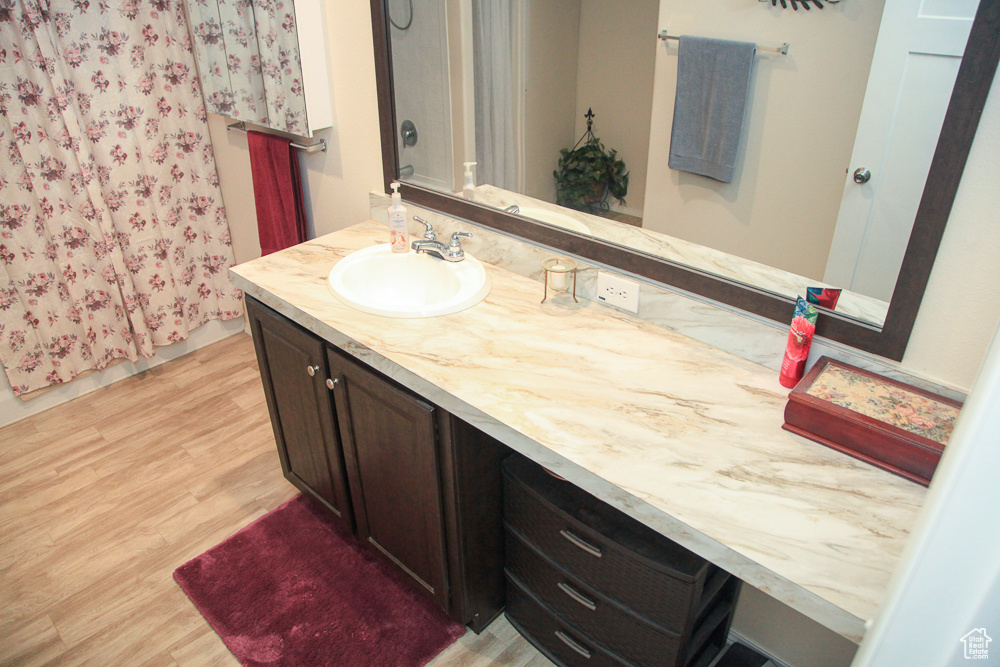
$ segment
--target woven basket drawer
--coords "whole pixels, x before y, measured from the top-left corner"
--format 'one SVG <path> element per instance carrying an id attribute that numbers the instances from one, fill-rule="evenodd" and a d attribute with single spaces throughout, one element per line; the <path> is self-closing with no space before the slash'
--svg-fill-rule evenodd
<path id="1" fill-rule="evenodd" d="M 506 589 L 506 616 L 515 629 L 543 654 L 558 665 L 566 667 L 637 667 L 613 655 L 587 637 L 577 629 L 557 618 L 518 583 L 508 577 Z"/>
<path id="2" fill-rule="evenodd" d="M 679 635 L 659 630 L 635 617 L 626 610 L 560 570 L 536 550 L 509 530 L 506 536 L 506 572 L 540 600 L 559 618 L 570 622 L 586 635 L 614 653 L 638 665 L 664 667 L 677 665 L 681 642 Z"/>
<path id="3" fill-rule="evenodd" d="M 553 478 L 536 465 L 519 457 L 509 457 L 504 464 L 504 506 L 505 524 L 525 537 L 552 561 L 585 584 L 638 613 L 668 631 L 682 633 L 695 610 L 708 569 L 708 562 L 570 484 Z"/>

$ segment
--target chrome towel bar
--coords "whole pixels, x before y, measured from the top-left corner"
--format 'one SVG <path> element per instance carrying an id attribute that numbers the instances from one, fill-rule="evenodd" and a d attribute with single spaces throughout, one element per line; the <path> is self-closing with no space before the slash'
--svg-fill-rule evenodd
<path id="1" fill-rule="evenodd" d="M 307 153 L 324 152 L 327 150 L 327 143 L 325 139 L 320 139 L 317 143 L 307 144 L 290 143 L 291 147 Z M 240 121 L 227 125 L 227 130 L 236 132 L 247 133 L 246 122 Z"/>
<path id="2" fill-rule="evenodd" d="M 776 47 L 764 47 L 758 46 L 756 50 L 763 51 L 774 52 L 783 55 L 787 55 L 790 43 L 786 42 Z M 659 40 L 679 40 L 681 36 L 675 35 L 670 35 L 668 30 L 664 29 L 659 32 L 657 36 Z"/>

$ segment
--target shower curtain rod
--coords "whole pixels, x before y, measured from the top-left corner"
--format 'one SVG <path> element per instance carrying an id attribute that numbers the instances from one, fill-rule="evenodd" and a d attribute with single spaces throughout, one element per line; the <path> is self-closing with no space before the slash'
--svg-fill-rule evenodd
<path id="1" fill-rule="evenodd" d="M 327 143 L 325 139 L 320 139 L 318 142 L 306 145 L 295 143 L 290 144 L 291 147 L 307 153 L 320 152 L 325 152 L 327 149 Z M 227 130 L 239 132 L 243 133 L 247 133 L 246 122 L 240 121 L 227 125 Z"/>
<path id="2" fill-rule="evenodd" d="M 786 42 L 776 47 L 764 47 L 758 46 L 756 50 L 763 51 L 774 52 L 783 55 L 787 55 L 790 43 Z M 658 33 L 658 39 L 663 40 L 679 40 L 681 36 L 672 35 L 668 34 L 668 30 L 664 29 Z"/>

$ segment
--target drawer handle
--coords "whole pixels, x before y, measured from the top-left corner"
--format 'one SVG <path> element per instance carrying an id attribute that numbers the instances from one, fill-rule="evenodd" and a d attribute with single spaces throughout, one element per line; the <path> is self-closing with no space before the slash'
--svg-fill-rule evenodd
<path id="1" fill-rule="evenodd" d="M 576 535 L 567 529 L 564 529 L 559 531 L 563 537 L 576 546 L 586 552 L 598 558 L 602 556 L 602 550 L 598 547 L 591 544 Z"/>
<path id="2" fill-rule="evenodd" d="M 571 649 L 580 655 L 587 659 L 591 658 L 591 651 L 586 648 L 561 631 L 557 629 L 553 634 Z"/>
<path id="3" fill-rule="evenodd" d="M 583 606 L 592 611 L 596 611 L 596 603 L 579 592 L 569 584 L 564 582 L 559 582 L 557 585 L 565 594 Z"/>

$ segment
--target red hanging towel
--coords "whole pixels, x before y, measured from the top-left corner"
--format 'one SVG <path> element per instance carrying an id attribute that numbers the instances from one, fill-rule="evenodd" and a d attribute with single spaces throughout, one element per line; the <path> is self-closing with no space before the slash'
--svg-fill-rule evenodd
<path id="1" fill-rule="evenodd" d="M 262 256 L 287 248 L 307 240 L 307 229 L 301 180 L 298 161 L 290 140 L 274 135 L 251 130 L 247 132 L 259 237 Z"/>

